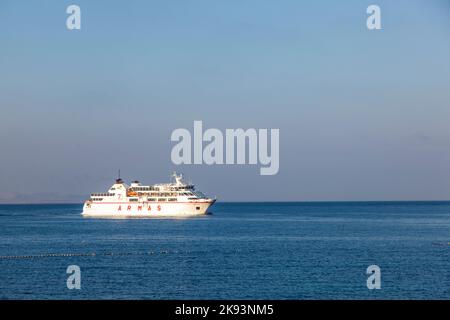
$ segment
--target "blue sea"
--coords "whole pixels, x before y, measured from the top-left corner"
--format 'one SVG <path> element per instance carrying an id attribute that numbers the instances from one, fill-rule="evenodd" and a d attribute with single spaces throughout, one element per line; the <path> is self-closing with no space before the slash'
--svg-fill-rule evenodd
<path id="1" fill-rule="evenodd" d="M 324 202 L 319 203 L 217 203 L 212 208 L 212 214 L 203 217 L 183 219 L 97 219 L 80 217 L 82 205 L 0 205 L 0 299 L 450 299 L 450 202 Z M 366 268 L 371 265 L 379 265 L 381 272 L 381 289 L 368 290 Z M 68 265 L 79 265 L 81 274 L 81 290 L 67 288 Z"/>

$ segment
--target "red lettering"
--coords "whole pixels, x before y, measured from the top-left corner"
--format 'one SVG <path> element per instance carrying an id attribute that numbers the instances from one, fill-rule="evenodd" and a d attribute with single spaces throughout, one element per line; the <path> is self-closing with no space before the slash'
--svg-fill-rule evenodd
<path id="1" fill-rule="evenodd" d="M 142 206 L 138 206 L 138 211 L 141 211 L 142 210 Z"/>
<path id="2" fill-rule="evenodd" d="M 159 212 L 161 210 L 161 206 L 159 204 L 157 208 L 158 210 Z"/>
<path id="3" fill-rule="evenodd" d="M 131 210 L 131 206 L 130 204 L 127 208 L 127 211 L 130 211 Z"/>
<path id="4" fill-rule="evenodd" d="M 119 205 L 118 210 L 119 211 L 123 210 L 121 209 L 121 205 Z"/>

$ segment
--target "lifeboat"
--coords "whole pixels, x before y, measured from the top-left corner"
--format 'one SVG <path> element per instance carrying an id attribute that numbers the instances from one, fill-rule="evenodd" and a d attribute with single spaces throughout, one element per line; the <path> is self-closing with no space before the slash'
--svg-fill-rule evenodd
<path id="1" fill-rule="evenodd" d="M 137 192 L 129 190 L 127 190 L 127 197 L 129 197 L 138 196 Z"/>

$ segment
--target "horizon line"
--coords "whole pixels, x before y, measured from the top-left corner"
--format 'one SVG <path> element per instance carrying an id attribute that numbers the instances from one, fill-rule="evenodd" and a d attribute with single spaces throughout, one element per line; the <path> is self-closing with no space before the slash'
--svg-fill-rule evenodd
<path id="1" fill-rule="evenodd" d="M 283 200 L 279 201 L 275 200 L 265 201 L 219 201 L 215 203 L 218 203 L 273 203 L 378 203 L 382 202 L 386 203 L 395 203 L 418 202 L 450 202 L 450 198 L 445 200 Z M 0 201 L 0 206 L 3 205 L 83 205 L 85 202 L 21 202 L 1 203 Z"/>

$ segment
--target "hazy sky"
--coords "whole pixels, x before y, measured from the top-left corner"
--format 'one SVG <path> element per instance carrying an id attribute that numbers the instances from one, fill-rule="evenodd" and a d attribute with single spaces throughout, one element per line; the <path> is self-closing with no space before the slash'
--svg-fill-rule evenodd
<path id="1" fill-rule="evenodd" d="M 246 0 L 162 1 L 34 1 L 0 0 L 0 202 L 81 201 L 91 192 L 105 192 L 121 168 L 124 180 L 138 179 L 147 183 L 165 182 L 173 169 L 183 172 L 204 192 L 225 201 L 260 200 L 450 200 L 450 6 L 447 1 L 436 0 L 272 1 Z M 280 171 L 274 176 L 259 176 L 259 166 L 173 165 L 170 158 L 172 130 L 179 128 L 192 130 L 194 120 L 202 120 L 205 128 L 280 128 Z M 82 30 L 69 32 L 66 27 L 66 7 L 78 3 L 82 12 Z M 370 31 L 366 28 L 366 7 L 377 3 L 382 9 L 382 30 Z"/>

